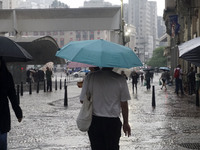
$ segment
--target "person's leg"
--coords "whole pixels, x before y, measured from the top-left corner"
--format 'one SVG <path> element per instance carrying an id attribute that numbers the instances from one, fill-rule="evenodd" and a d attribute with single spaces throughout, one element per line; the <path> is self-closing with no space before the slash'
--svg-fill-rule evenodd
<path id="1" fill-rule="evenodd" d="M 179 81 L 178 80 L 180 79 L 175 79 L 176 87 L 175 91 L 176 93 L 177 94 L 178 94 L 179 88 Z"/>
<path id="2" fill-rule="evenodd" d="M 47 79 L 47 92 L 49 89 L 49 81 Z"/>
<path id="3" fill-rule="evenodd" d="M 104 150 L 119 150 L 119 143 L 121 135 L 121 130 L 122 124 L 119 118 L 106 118 L 105 124 L 106 126 L 104 132 L 105 141 L 106 145 L 106 149 Z"/>
<path id="4" fill-rule="evenodd" d="M 182 79 L 178 79 L 181 80 L 179 82 L 181 93 L 182 94 L 184 94 L 183 89 L 182 83 Z"/>
<path id="5" fill-rule="evenodd" d="M 99 117 L 93 116 L 91 125 L 89 129 L 88 134 L 91 146 L 91 149 L 94 150 L 106 150 L 104 139 L 104 127 L 105 129 L 104 119 L 101 117 Z"/>
<path id="6" fill-rule="evenodd" d="M 134 94 L 134 82 L 132 80 L 132 90 Z"/>
<path id="7" fill-rule="evenodd" d="M 137 94 L 137 83 L 135 83 L 136 92 Z"/>
<path id="8" fill-rule="evenodd" d="M 0 150 L 7 150 L 7 133 L 6 133 L 1 134 L 0 132 Z"/>
<path id="9" fill-rule="evenodd" d="M 147 89 L 150 89 L 150 80 L 151 79 L 147 80 Z"/>
<path id="10" fill-rule="evenodd" d="M 52 92 L 52 80 L 50 80 L 50 92 Z"/>

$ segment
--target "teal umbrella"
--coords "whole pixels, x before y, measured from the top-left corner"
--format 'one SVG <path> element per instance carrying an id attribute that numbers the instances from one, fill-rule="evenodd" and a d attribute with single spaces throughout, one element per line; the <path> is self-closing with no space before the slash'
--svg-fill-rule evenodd
<path id="1" fill-rule="evenodd" d="M 134 54 L 133 50 L 128 47 L 120 45 L 115 43 L 100 39 L 101 40 L 95 40 L 77 41 L 73 41 L 69 43 L 63 47 L 58 51 L 57 50 L 56 56 L 62 58 L 75 62 L 78 62 L 92 65 L 102 67 L 109 67 L 128 68 L 142 66 L 142 63 L 135 53 Z"/>

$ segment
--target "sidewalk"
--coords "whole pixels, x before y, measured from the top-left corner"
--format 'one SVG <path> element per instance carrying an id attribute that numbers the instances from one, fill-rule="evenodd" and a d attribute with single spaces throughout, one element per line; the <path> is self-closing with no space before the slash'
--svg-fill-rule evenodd
<path id="1" fill-rule="evenodd" d="M 181 97 L 174 94 L 174 87 L 168 86 L 168 91 L 161 90 L 158 82 L 159 76 L 155 76 L 154 80 L 156 108 L 152 108 L 152 90 L 148 91 L 144 86 L 138 85 L 138 94 L 132 94 L 132 86 L 129 80 L 128 82 L 129 88 L 132 99 L 129 102 L 129 118 L 132 131 L 131 137 L 125 137 L 123 133 L 121 138 L 120 145 L 120 150 L 177 150 L 200 149 L 200 130 L 199 126 L 200 122 L 200 108 L 195 106 L 195 96 L 189 96 L 185 95 Z M 18 123 L 12 111 L 12 129 L 8 135 L 8 148 L 11 150 L 84 150 L 90 150 L 87 133 L 80 132 L 77 128 L 75 121 L 81 106 L 79 102 L 79 96 L 81 89 L 76 86 L 76 82 L 73 84 L 68 84 L 68 107 L 64 107 L 64 89 L 45 93 L 41 91 L 37 94 L 34 90 L 31 96 L 27 91 L 21 98 L 21 106 L 23 110 L 25 118 L 23 119 L 22 123 Z"/>

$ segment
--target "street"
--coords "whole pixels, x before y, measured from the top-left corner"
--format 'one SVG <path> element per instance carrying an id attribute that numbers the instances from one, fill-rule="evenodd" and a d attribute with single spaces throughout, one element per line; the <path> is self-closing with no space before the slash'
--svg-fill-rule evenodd
<path id="1" fill-rule="evenodd" d="M 132 99 L 129 102 L 129 119 L 131 127 L 131 136 L 126 138 L 123 132 L 120 142 L 120 150 L 177 150 L 200 149 L 200 130 L 199 126 L 200 122 L 200 108 L 195 105 L 195 95 L 189 96 L 187 94 L 183 96 L 177 96 L 174 92 L 174 86 L 167 86 L 167 91 L 160 89 L 159 82 L 160 74 L 158 75 L 154 75 L 154 79 L 152 84 L 155 88 L 155 97 L 156 107 L 152 108 L 152 88 L 147 92 L 146 87 L 138 83 L 138 89 L 137 94 L 133 94 L 131 81 L 127 81 Z M 11 150 L 89 150 L 90 147 L 87 133 L 81 132 L 76 128 L 76 119 L 81 105 L 79 101 L 79 95 L 82 88 L 78 88 L 75 81 L 71 81 L 67 82 L 68 88 L 68 107 L 64 107 L 64 88 L 55 91 L 53 86 L 53 92 L 43 92 L 42 90 L 37 94 L 34 90 L 31 96 L 27 91 L 20 98 L 20 106 L 23 108 L 24 118 L 20 124 L 18 122 L 11 108 L 11 130 L 8 135 L 8 149 Z"/>

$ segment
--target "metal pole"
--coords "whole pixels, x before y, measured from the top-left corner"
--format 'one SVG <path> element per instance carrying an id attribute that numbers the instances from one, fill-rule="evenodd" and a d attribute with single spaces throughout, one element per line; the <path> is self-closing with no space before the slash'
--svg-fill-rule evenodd
<path id="1" fill-rule="evenodd" d="M 44 78 L 44 84 L 43 82 L 44 86 L 44 92 L 46 92 L 46 83 Z"/>
<path id="2" fill-rule="evenodd" d="M 64 100 L 64 106 L 67 107 L 68 105 L 68 101 L 67 88 L 67 84 L 65 87 Z"/>
<path id="3" fill-rule="evenodd" d="M 121 0 L 121 30 L 120 28 L 121 32 L 120 30 L 122 40 L 122 44 L 125 45 L 126 43 L 125 44 L 124 33 L 124 22 L 123 9 L 123 0 Z"/>
<path id="4" fill-rule="evenodd" d="M 62 89 L 62 80 L 60 78 L 60 89 Z"/>
<path id="5" fill-rule="evenodd" d="M 66 79 L 65 77 L 64 84 L 64 88 L 66 85 Z"/>
<path id="6" fill-rule="evenodd" d="M 29 93 L 31 96 L 32 92 L 32 89 L 31 80 L 29 83 Z"/>
<path id="7" fill-rule="evenodd" d="M 156 106 L 155 97 L 155 88 L 156 87 L 152 86 L 152 106 L 155 107 Z"/>
<path id="8" fill-rule="evenodd" d="M 200 91 L 196 90 L 196 106 L 199 106 L 199 92 Z"/>
<path id="9" fill-rule="evenodd" d="M 57 77 L 56 75 L 55 84 L 55 90 L 57 90 Z"/>

